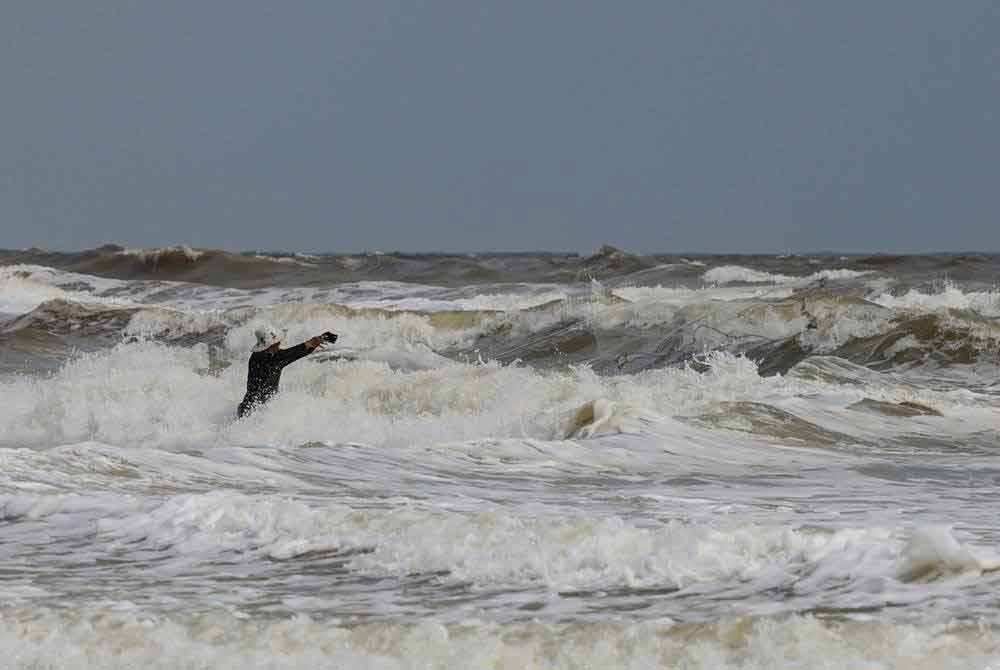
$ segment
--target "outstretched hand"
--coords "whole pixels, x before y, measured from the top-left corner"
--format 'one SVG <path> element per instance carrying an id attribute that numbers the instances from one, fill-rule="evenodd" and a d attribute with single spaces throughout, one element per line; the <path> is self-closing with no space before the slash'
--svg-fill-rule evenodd
<path id="1" fill-rule="evenodd" d="M 313 350 L 320 348 L 323 344 L 328 343 L 332 344 L 337 341 L 338 335 L 328 331 L 320 335 L 312 338 L 306 341 L 306 346 Z"/>

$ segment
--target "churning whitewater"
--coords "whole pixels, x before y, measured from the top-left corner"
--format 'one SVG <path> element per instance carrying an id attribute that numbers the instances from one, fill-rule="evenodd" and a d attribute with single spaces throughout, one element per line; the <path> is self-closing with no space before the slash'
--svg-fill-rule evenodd
<path id="1" fill-rule="evenodd" d="M 0 250 L 0 645 L 11 668 L 993 668 L 1000 667 L 1000 297 L 997 256 L 636 257 L 608 247 L 591 256 L 548 254 L 464 255 L 227 253 L 183 248 L 133 250 L 111 246 L 80 253 Z M 290 346 L 326 330 L 340 334 L 337 343 L 286 368 L 278 396 L 244 420 L 236 420 L 256 328 L 276 324 Z"/>

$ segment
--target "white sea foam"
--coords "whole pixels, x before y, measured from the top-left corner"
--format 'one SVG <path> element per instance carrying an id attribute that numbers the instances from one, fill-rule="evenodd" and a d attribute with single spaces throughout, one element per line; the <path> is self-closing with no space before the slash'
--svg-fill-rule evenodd
<path id="1" fill-rule="evenodd" d="M 0 310 L 0 314 L 17 315 L 29 312 L 45 301 L 66 298 L 67 292 L 51 286 L 14 276 L 5 269 L 0 269 Z"/>
<path id="2" fill-rule="evenodd" d="M 165 292 L 177 291 L 181 287 L 190 287 L 192 291 L 202 292 L 210 302 L 216 300 L 223 290 L 195 285 L 187 285 L 175 282 L 115 280 L 34 265 L 14 265 L 0 268 L 0 295 L 5 296 L 0 301 L 0 308 L 8 302 L 21 308 L 14 313 L 28 312 L 47 300 L 58 299 L 73 302 L 111 306 L 136 307 Z M 178 306 L 184 305 L 184 301 L 179 301 Z"/>
<path id="3" fill-rule="evenodd" d="M 627 300 L 625 304 L 593 304 L 576 306 L 576 316 L 583 316 L 602 328 L 630 327 L 647 328 L 659 325 L 673 325 L 663 336 L 677 334 L 698 343 L 703 349 L 726 348 L 735 342 L 752 343 L 775 342 L 794 337 L 808 350 L 818 353 L 830 352 L 852 340 L 888 332 L 894 323 L 892 311 L 861 301 L 817 300 L 807 296 L 801 300 L 786 300 L 794 293 L 792 288 L 767 289 L 743 287 L 710 288 L 697 290 L 656 287 L 616 288 L 614 294 Z M 564 318 L 573 303 L 562 308 Z"/>
<path id="4" fill-rule="evenodd" d="M 51 445 L 96 440 L 112 444 L 179 448 L 230 443 L 296 445 L 313 441 L 354 442 L 383 445 L 422 445 L 488 438 L 560 439 L 572 431 L 572 418 L 584 404 L 603 398 L 627 412 L 663 417 L 698 414 L 722 401 L 749 400 L 771 403 L 799 414 L 813 412 L 822 424 L 839 415 L 825 413 L 880 393 L 887 399 L 921 401 L 963 418 L 961 424 L 942 423 L 940 430 L 979 431 L 990 426 L 990 409 L 968 406 L 967 400 L 929 391 L 917 397 L 909 390 L 879 392 L 874 388 L 838 387 L 827 401 L 821 395 L 831 390 L 823 380 L 761 378 L 751 362 L 723 354 L 710 355 L 711 372 L 704 374 L 675 369 L 653 370 L 632 376 L 600 377 L 584 367 L 546 373 L 519 366 L 460 364 L 445 360 L 419 344 L 421 330 L 407 345 L 401 338 L 354 354 L 359 360 L 323 361 L 337 349 L 314 360 L 306 359 L 285 370 L 281 392 L 269 405 L 245 421 L 233 423 L 233 412 L 245 389 L 245 365 L 241 354 L 228 369 L 212 372 L 208 347 L 178 348 L 150 342 L 123 343 L 110 350 L 78 357 L 51 377 L 0 379 L 0 404 L 6 428 L 2 437 L 4 445 Z M 851 423 L 835 429 L 861 435 L 874 428 L 851 416 Z M 795 399 L 803 393 L 820 394 L 815 407 Z M 400 338 L 399 330 L 391 330 L 391 338 Z"/>
<path id="5" fill-rule="evenodd" d="M 438 295 L 427 296 L 366 298 L 351 298 L 350 291 L 342 288 L 338 289 L 337 301 L 355 308 L 374 308 L 401 311 L 435 312 L 440 311 L 512 311 L 528 309 L 555 301 L 566 299 L 569 295 L 565 289 L 536 290 L 510 293 L 481 293 L 468 297 L 456 297 L 453 290 L 426 288 L 422 291 Z"/>
<path id="6" fill-rule="evenodd" d="M 192 443 L 202 438 L 205 430 L 215 432 L 228 403 L 224 380 L 205 374 L 209 366 L 207 346 L 186 349 L 141 343 L 120 346 L 106 353 L 83 356 L 68 363 L 52 378 L 28 378 L 0 381 L 0 394 L 4 402 L 3 415 L 8 428 L 1 437 L 8 444 L 58 444 L 98 439 L 116 444 L 140 444 L 146 441 Z"/>
<path id="7" fill-rule="evenodd" d="M 816 272 L 808 276 L 808 281 L 815 281 L 823 279 L 837 281 L 854 279 L 871 274 L 871 271 L 857 271 L 846 269 L 829 269 Z"/>
<path id="8" fill-rule="evenodd" d="M 815 328 L 807 329 L 804 320 L 797 335 L 800 343 L 808 350 L 818 354 L 829 353 L 852 340 L 866 338 L 888 332 L 893 324 L 892 315 L 886 311 L 865 304 L 847 305 L 836 303 L 805 302 L 811 316 L 815 317 Z"/>
<path id="9" fill-rule="evenodd" d="M 959 543 L 947 527 L 925 527 L 916 530 L 906 546 L 897 567 L 897 576 L 902 579 L 910 580 L 931 578 L 942 574 L 953 574 L 972 571 L 972 572 L 993 571 L 1000 569 L 1000 560 L 996 555 L 982 556 L 978 555 L 968 547 Z"/>
<path id="10" fill-rule="evenodd" d="M 51 540 L 95 534 L 97 555 L 122 551 L 156 551 L 183 567 L 193 559 L 209 562 L 230 551 L 282 560 L 322 551 L 363 550 L 346 561 L 347 570 L 363 575 L 404 577 L 411 574 L 434 573 L 447 582 L 518 587 L 539 586 L 552 593 L 576 590 L 666 588 L 683 589 L 697 585 L 742 584 L 749 602 L 740 610 L 746 613 L 765 603 L 754 594 L 783 581 L 793 585 L 801 597 L 823 593 L 831 584 L 851 580 L 881 580 L 881 588 L 868 594 L 877 603 L 893 588 L 900 600 L 910 597 L 905 583 L 917 579 L 996 570 L 1000 564 L 995 556 L 982 557 L 943 528 L 919 528 L 910 535 L 888 529 L 844 529 L 831 532 L 800 531 L 791 527 L 721 523 L 706 525 L 670 521 L 638 525 L 616 516 L 561 515 L 557 517 L 519 513 L 516 507 L 464 512 L 426 503 L 389 510 L 356 509 L 344 504 L 311 505 L 282 497 L 222 491 L 172 496 L 157 504 L 132 496 L 0 496 L 0 519 L 45 519 Z M 173 572 L 176 565 L 166 562 L 156 571 Z M 96 517 L 90 524 L 75 521 Z"/>
<path id="11" fill-rule="evenodd" d="M 122 334 L 126 337 L 148 338 L 157 337 L 175 338 L 180 336 L 204 333 L 215 327 L 231 327 L 238 323 L 238 317 L 221 312 L 196 312 L 166 308 L 152 307 L 140 310 L 133 315 Z"/>
<path id="12" fill-rule="evenodd" d="M 685 625 L 662 619 L 639 623 L 614 621 L 568 624 L 525 623 L 505 624 L 471 621 L 448 625 L 432 622 L 346 624 L 302 616 L 253 622 L 226 612 L 170 617 L 109 608 L 76 612 L 18 609 L 2 613 L 0 642 L 17 669 L 60 667 L 79 669 L 184 668 L 369 668 L 380 670 L 475 668 L 680 668 L 722 670 L 761 670 L 773 668 L 865 668 L 869 670 L 988 670 L 1000 661 L 1000 640 L 994 628 L 959 623 L 928 626 L 875 622 L 830 621 L 807 616 L 724 619 L 713 624 Z"/>
<path id="13" fill-rule="evenodd" d="M 6 444 L 58 444 L 95 440 L 121 445 L 195 446 L 233 439 L 241 443 L 300 444 L 314 440 L 355 441 L 379 444 L 418 444 L 489 437 L 561 438 L 567 433 L 572 415 L 586 402 L 602 398 L 665 415 L 714 399 L 716 390 L 724 397 L 738 388 L 772 386 L 781 380 L 761 380 L 752 364 L 717 375 L 700 375 L 677 370 L 659 370 L 634 378 L 601 378 L 585 368 L 543 373 L 521 366 L 473 365 L 446 362 L 416 344 L 391 347 L 395 354 L 367 353 L 373 360 L 303 361 L 285 370 L 281 392 L 268 406 L 246 421 L 232 424 L 233 411 L 244 391 L 245 367 L 241 359 L 221 373 L 211 373 L 208 347 L 179 348 L 138 341 L 75 359 L 50 378 L 17 378 L 0 381 L 0 404 L 7 427 L 2 438 Z M 724 367 L 728 358 L 720 357 L 715 364 Z"/>
<path id="14" fill-rule="evenodd" d="M 613 288 L 611 294 L 632 302 L 649 301 L 684 305 L 704 301 L 734 301 L 764 298 L 777 300 L 793 294 L 793 289 L 767 289 L 751 287 L 710 287 L 694 289 L 657 286 L 626 286 Z"/>
<path id="15" fill-rule="evenodd" d="M 821 280 L 827 280 L 840 281 L 854 279 L 870 274 L 868 271 L 857 271 L 846 269 L 831 269 L 819 271 L 804 277 L 799 277 L 761 271 L 739 266 L 720 266 L 707 271 L 701 276 L 704 283 L 720 285 L 735 283 L 760 283 L 773 284 L 796 283 L 812 283 Z"/>
<path id="16" fill-rule="evenodd" d="M 128 306 L 130 302 L 117 297 L 111 298 L 100 296 L 101 292 L 113 287 L 116 283 L 111 280 L 105 280 L 85 275 L 61 272 L 40 266 L 22 265 L 0 267 L 0 314 L 19 315 L 29 312 L 44 302 L 51 300 L 62 300 L 114 306 Z"/>
<path id="17" fill-rule="evenodd" d="M 246 292 L 170 282 L 118 282 L 100 279 L 91 292 L 69 294 L 54 285 L 79 282 L 82 276 L 34 268 L 30 281 L 39 281 L 37 298 L 87 299 L 113 305 L 150 306 L 135 315 L 125 333 L 129 336 L 165 336 L 170 338 L 203 333 L 218 327 L 230 329 L 226 342 L 231 352 L 244 351 L 252 341 L 252 330 L 262 323 L 288 324 L 289 339 L 304 339 L 327 329 L 342 333 L 342 341 L 355 350 L 413 346 L 435 350 L 469 345 L 477 335 L 502 322 L 523 336 L 552 326 L 566 319 L 584 318 L 600 328 L 651 327 L 680 320 L 698 325 L 683 332 L 706 348 L 726 347 L 737 339 L 776 340 L 802 334 L 816 351 L 830 351 L 851 338 L 873 335 L 887 327 L 888 315 L 873 315 L 864 309 L 844 310 L 829 319 L 821 319 L 818 329 L 804 333 L 806 317 L 780 307 L 737 305 L 738 301 L 779 300 L 790 295 L 794 288 L 715 287 L 697 290 L 656 287 L 621 287 L 587 295 L 539 288 L 520 288 L 511 293 L 484 293 L 463 297 L 448 289 L 388 282 L 364 282 L 331 290 L 291 289 Z M 419 312 L 468 311 L 479 315 L 466 320 L 452 319 L 453 326 L 441 328 L 446 322 Z M 388 319 L 381 314 L 344 311 L 343 305 L 356 309 L 416 310 Z M 550 308 L 535 310 L 530 308 L 554 301 Z M 127 295 L 129 303 L 117 297 Z M 116 297 L 103 298 L 103 292 Z"/>
<path id="18" fill-rule="evenodd" d="M 319 258 L 308 254 L 295 254 L 291 256 L 279 256 L 264 254 L 256 254 L 252 257 L 256 259 L 282 264 L 299 266 L 304 267 L 316 267 L 315 261 Z"/>
<path id="19" fill-rule="evenodd" d="M 765 272 L 739 266 L 720 266 L 707 271 L 702 275 L 702 279 L 705 283 L 712 284 L 745 283 L 769 283 L 774 284 L 795 281 L 796 277 L 785 275 Z"/>
<path id="20" fill-rule="evenodd" d="M 773 384 L 776 380 L 760 380 L 752 365 L 745 371 L 715 377 L 661 370 L 635 379 L 602 379 L 585 368 L 544 374 L 522 366 L 468 365 L 429 359 L 428 349 L 393 347 L 395 360 L 303 361 L 287 369 L 282 382 L 283 391 L 269 406 L 245 422 L 230 426 L 233 411 L 244 391 L 245 369 L 242 361 L 219 374 L 211 374 L 207 347 L 180 348 L 140 341 L 75 359 L 50 378 L 28 378 L 0 381 L 0 398 L 7 427 L 3 438 L 7 444 L 60 444 L 95 439 L 117 445 L 197 445 L 227 439 L 256 443 L 299 444 L 313 440 L 412 443 L 497 437 L 561 438 L 567 432 L 571 415 L 585 403 L 601 397 L 664 414 L 712 397 L 711 384 Z M 397 359 L 408 351 L 413 353 L 408 362 Z"/>
<path id="21" fill-rule="evenodd" d="M 966 292 L 952 283 L 945 283 L 940 291 L 933 293 L 926 293 L 912 289 L 899 297 L 886 293 L 870 298 L 873 302 L 892 309 L 922 311 L 970 310 L 986 317 L 1000 317 L 1000 290 Z"/>
<path id="22" fill-rule="evenodd" d="M 148 306 L 154 310 L 138 315 L 130 334 L 158 334 L 168 328 L 177 331 L 184 328 L 183 319 L 190 318 L 190 333 L 202 332 L 213 325 L 236 324 L 246 319 L 253 308 L 261 310 L 260 319 L 276 318 L 291 322 L 319 315 L 324 311 L 343 313 L 342 306 L 358 310 L 373 309 L 389 311 L 429 313 L 446 311 L 493 312 L 524 310 L 567 298 L 575 292 L 552 285 L 511 285 L 502 290 L 457 289 L 398 282 L 360 282 L 325 288 L 284 288 L 245 290 L 169 281 L 126 281 L 105 279 L 38 266 L 20 265 L 0 268 L 0 314 L 18 315 L 29 311 L 45 301 L 55 299 L 113 306 Z"/>

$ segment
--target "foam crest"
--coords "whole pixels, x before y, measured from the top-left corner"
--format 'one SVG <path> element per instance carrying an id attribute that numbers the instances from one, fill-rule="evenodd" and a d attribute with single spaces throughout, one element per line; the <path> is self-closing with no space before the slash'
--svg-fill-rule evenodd
<path id="1" fill-rule="evenodd" d="M 535 519 L 495 513 L 463 514 L 437 509 L 402 508 L 394 511 L 354 510 L 339 504 L 313 509 L 299 502 L 222 492 L 173 497 L 151 511 L 100 520 L 98 528 L 106 540 L 124 546 L 137 545 L 178 555 L 193 554 L 207 558 L 221 551 L 258 551 L 273 558 L 287 558 L 312 552 L 366 547 L 372 551 L 353 558 L 350 569 L 367 574 L 401 576 L 414 573 L 448 572 L 448 580 L 481 584 L 545 584 L 552 590 L 659 584 L 677 587 L 695 581 L 727 579 L 739 574 L 746 576 L 782 549 L 784 531 L 769 537 L 759 529 L 722 533 L 675 524 L 655 529 L 637 528 L 618 519 Z"/>
<path id="2" fill-rule="evenodd" d="M 836 578 L 853 577 L 860 568 L 849 560 L 859 554 L 849 550 L 860 545 L 878 545 L 882 539 L 877 532 L 860 543 L 858 531 L 842 531 L 832 535 L 804 534 L 787 529 L 751 526 L 723 529 L 674 522 L 650 527 L 638 527 L 617 517 L 598 519 L 586 517 L 552 519 L 520 517 L 506 513 L 488 513 L 471 516 L 438 513 L 431 515 L 414 511 L 398 513 L 367 523 L 381 532 L 374 539 L 374 551 L 357 556 L 350 565 L 355 569 L 375 574 L 397 575 L 418 572 L 448 571 L 449 579 L 478 584 L 530 585 L 541 584 L 553 592 L 621 588 L 635 589 L 654 588 L 682 589 L 695 584 L 717 584 L 761 579 L 779 570 L 789 582 L 804 562 L 813 565 L 831 561 L 838 567 Z"/>
<path id="3" fill-rule="evenodd" d="M 63 299 L 67 299 L 67 292 L 49 285 L 16 275 L 5 268 L 0 269 L 0 314 L 17 315 L 29 312 L 46 301 Z"/>
<path id="4" fill-rule="evenodd" d="M 709 301 L 735 301 L 750 300 L 764 297 L 772 299 L 778 299 L 790 296 L 794 289 L 781 290 L 747 287 L 738 287 L 720 286 L 696 288 L 668 287 L 658 286 L 623 286 L 612 288 L 612 294 L 632 302 L 643 302 L 671 304 L 683 306 L 694 302 Z"/>
<path id="5" fill-rule="evenodd" d="M 118 255 L 134 258 L 146 263 L 154 264 L 166 260 L 171 260 L 177 258 L 183 259 L 188 262 L 195 262 L 205 255 L 205 252 L 194 249 L 185 245 L 178 245 L 161 248 L 143 249 L 124 249 L 118 252 Z"/>
<path id="6" fill-rule="evenodd" d="M 109 550 L 139 546 L 154 550 L 167 550 L 174 555 L 194 555 L 208 558 L 221 552 L 259 552 L 274 558 L 286 558 L 320 548 L 343 548 L 352 546 L 351 537 L 339 529 L 350 520 L 351 510 L 344 506 L 330 506 L 317 511 L 298 501 L 275 498 L 257 498 L 229 492 L 173 496 L 151 510 L 119 516 L 106 516 L 97 522 L 97 530 L 109 544 Z"/>
<path id="7" fill-rule="evenodd" d="M 950 528 L 942 526 L 930 526 L 916 529 L 906 545 L 898 563 L 897 572 L 900 579 L 907 581 L 928 580 L 951 574 L 970 572 L 994 571 L 1000 569 L 1000 556 L 978 556 L 968 547 L 960 543 L 953 535 Z"/>
<path id="8" fill-rule="evenodd" d="M 124 507 L 121 497 L 111 495 L 97 496 L 72 493 L 67 494 L 32 495 L 28 494 L 12 494 L 0 495 L 0 520 L 7 521 L 50 519 L 54 517 L 73 517 L 77 515 L 104 515 L 118 513 Z"/>
<path id="9" fill-rule="evenodd" d="M 773 342 L 795 337 L 808 352 L 828 353 L 849 342 L 887 332 L 893 323 L 891 311 L 861 300 L 847 298 L 813 297 L 792 300 L 793 288 L 764 289 L 748 287 L 729 287 L 692 290 L 655 287 L 616 288 L 614 294 L 630 301 L 611 305 L 594 304 L 576 313 L 599 328 L 610 329 L 623 327 L 645 329 L 668 325 L 673 327 L 663 336 L 680 338 L 686 348 L 694 351 Z"/>
<path id="10" fill-rule="evenodd" d="M 18 315 L 29 312 L 46 302 L 55 300 L 72 301 L 115 306 L 128 306 L 129 302 L 116 298 L 101 297 L 100 292 L 108 289 L 113 282 L 88 276 L 62 272 L 40 266 L 14 265 L 0 268 L 0 314 Z"/>
<path id="11" fill-rule="evenodd" d="M 217 328 L 231 328 L 237 320 L 233 315 L 219 312 L 192 312 L 166 308 L 152 307 L 137 311 L 121 333 L 127 338 L 148 339 L 152 338 L 177 339 L 191 335 L 201 335 Z"/>
<path id="12" fill-rule="evenodd" d="M 775 273 L 771 273 L 735 265 L 729 265 L 713 268 L 702 275 L 702 279 L 705 283 L 720 285 L 735 283 L 746 283 L 750 284 L 759 283 L 775 284 L 792 283 L 812 283 L 822 280 L 841 281 L 855 279 L 872 273 L 868 271 L 858 271 L 847 269 L 829 269 L 816 272 L 804 277 L 799 277 Z"/>
<path id="13" fill-rule="evenodd" d="M 563 288 L 540 286 L 525 286 L 516 292 L 497 292 L 477 293 L 468 297 L 457 296 L 455 289 L 444 289 L 433 287 L 423 287 L 423 292 L 433 294 L 429 296 L 362 298 L 353 298 L 342 287 L 338 288 L 344 303 L 356 308 L 374 308 L 401 311 L 427 312 L 450 311 L 513 311 L 531 309 L 549 303 L 566 299 L 570 296 L 570 292 Z"/>
<path id="14" fill-rule="evenodd" d="M 33 310 L 43 303 L 56 300 L 109 307 L 137 308 L 147 303 L 165 302 L 178 308 L 199 308 L 232 298 L 233 291 L 198 285 L 158 281 L 125 281 L 59 270 L 43 266 L 29 265 L 14 265 L 0 268 L 0 295 L 5 295 L 6 300 L 0 298 L 0 312 L 10 311 L 3 306 L 9 304 L 16 308 L 12 313 L 21 313 Z M 240 299 L 248 293 L 239 291 Z"/>
<path id="15" fill-rule="evenodd" d="M 872 271 L 858 271 L 847 269 L 829 269 L 816 272 L 808 276 L 807 280 L 811 282 L 821 280 L 842 281 L 855 279 L 872 274 Z"/>
<path id="16" fill-rule="evenodd" d="M 860 301 L 832 299 L 834 300 L 813 300 L 802 303 L 808 310 L 815 328 L 810 329 L 803 326 L 798 335 L 799 342 L 810 351 L 816 354 L 827 354 L 854 340 L 860 340 L 888 332 L 892 328 L 893 322 L 892 314 L 876 306 Z"/>
<path id="17" fill-rule="evenodd" d="M 252 258 L 281 264 L 298 266 L 311 268 L 316 266 L 315 261 L 320 260 L 318 256 L 307 254 L 302 254 L 297 253 L 287 256 L 281 256 L 265 254 L 254 254 Z"/>
<path id="18" fill-rule="evenodd" d="M 782 582 L 794 585 L 799 596 L 819 594 L 844 581 L 882 580 L 886 586 L 869 594 L 872 603 L 879 603 L 890 584 L 926 576 L 930 565 L 947 573 L 996 569 L 997 564 L 980 559 L 946 531 L 918 529 L 908 541 L 893 531 L 878 529 L 844 529 L 833 532 L 808 532 L 780 526 L 740 525 L 726 527 L 670 522 L 638 526 L 619 517 L 562 516 L 550 517 L 500 511 L 460 512 L 429 505 L 412 505 L 391 510 L 355 509 L 338 503 L 315 506 L 274 496 L 254 496 L 228 491 L 174 496 L 148 510 L 107 512 L 97 522 L 97 531 L 107 550 L 146 548 L 184 559 L 210 560 L 222 553 L 239 551 L 282 560 L 322 551 L 355 552 L 346 565 L 350 571 L 371 576 L 403 577 L 410 574 L 439 573 L 448 582 L 516 588 L 539 585 L 551 592 L 604 589 L 683 589 L 696 585 L 745 584 L 751 605 L 755 592 Z M 908 598 L 900 583 L 896 598 Z M 865 597 L 862 589 L 851 594 L 852 598 Z"/>
<path id="19" fill-rule="evenodd" d="M 0 268 L 0 287 L 6 281 L 20 280 L 22 292 L 29 310 L 44 300 L 57 299 L 83 301 L 97 304 L 138 306 L 153 305 L 191 312 L 215 312 L 242 307 L 265 306 L 290 302 L 300 303 L 318 296 L 331 295 L 330 289 L 305 288 L 261 289 L 252 290 L 220 287 L 179 281 L 111 279 L 35 265 L 14 265 Z M 14 297 L 19 291 L 13 290 Z"/>
<path id="20" fill-rule="evenodd" d="M 895 296 L 889 293 L 884 293 L 870 299 L 875 303 L 892 309 L 934 312 L 952 310 L 968 310 L 985 317 L 1000 317 L 1000 290 L 982 291 L 964 291 L 953 283 L 946 281 L 938 292 L 926 293 L 912 288 L 901 296 Z"/>
<path id="21" fill-rule="evenodd" d="M 740 266 L 728 265 L 713 268 L 702 275 L 702 279 L 705 283 L 714 284 L 743 283 L 770 283 L 774 284 L 794 281 L 796 278 L 791 276 L 755 270 Z"/>

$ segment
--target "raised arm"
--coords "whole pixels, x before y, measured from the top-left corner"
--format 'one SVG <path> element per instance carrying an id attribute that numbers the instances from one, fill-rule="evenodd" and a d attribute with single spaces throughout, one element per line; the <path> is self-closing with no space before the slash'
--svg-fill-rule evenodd
<path id="1" fill-rule="evenodd" d="M 337 339 L 337 335 L 327 332 L 319 336 L 314 337 L 301 344 L 291 348 L 277 351 L 274 358 L 283 366 L 287 365 L 297 360 L 306 356 L 321 346 L 322 342 L 334 343 Z"/>
<path id="2" fill-rule="evenodd" d="M 283 367 L 298 360 L 307 356 L 318 349 L 325 342 L 332 344 L 337 341 L 337 336 L 328 331 L 320 335 L 310 338 L 301 344 L 287 349 L 280 349 L 274 353 L 274 360 L 279 363 Z"/>
<path id="3" fill-rule="evenodd" d="M 314 351 L 318 345 L 314 343 L 314 339 L 289 348 L 280 350 L 274 353 L 275 360 L 284 366 L 296 361 L 306 356 Z"/>

